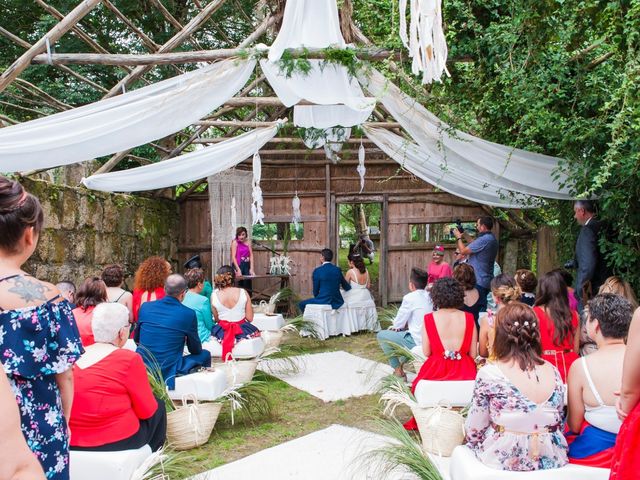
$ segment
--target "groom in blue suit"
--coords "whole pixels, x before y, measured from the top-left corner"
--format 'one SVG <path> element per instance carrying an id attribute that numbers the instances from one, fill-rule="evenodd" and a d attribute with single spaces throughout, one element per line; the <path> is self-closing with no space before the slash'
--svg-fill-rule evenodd
<path id="1" fill-rule="evenodd" d="M 340 290 L 340 285 L 346 291 L 350 290 L 351 286 L 345 279 L 340 269 L 331 263 L 333 259 L 333 253 L 331 249 L 326 248 L 321 251 L 322 260 L 322 264 L 313 271 L 313 290 L 314 298 L 305 300 L 299 303 L 300 310 L 304 312 L 306 306 L 310 304 L 315 304 L 330 305 L 334 309 L 340 308 L 344 303 Z"/>

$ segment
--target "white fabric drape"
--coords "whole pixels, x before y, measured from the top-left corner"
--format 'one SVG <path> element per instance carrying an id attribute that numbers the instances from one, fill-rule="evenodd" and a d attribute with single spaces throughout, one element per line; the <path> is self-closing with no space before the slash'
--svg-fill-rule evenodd
<path id="1" fill-rule="evenodd" d="M 446 66 L 448 51 L 442 24 L 442 9 L 441 0 L 410 0 L 410 10 L 411 16 L 410 21 L 409 34 L 407 34 L 406 18 L 407 0 L 400 0 L 399 4 L 400 16 L 400 36 L 403 43 L 409 50 L 409 55 L 412 59 L 412 72 L 416 75 L 422 75 L 422 83 L 426 84 L 435 81 L 440 82 L 443 74 L 449 75 Z"/>
<path id="2" fill-rule="evenodd" d="M 345 42 L 340 29 L 336 0 L 287 0 L 282 26 L 270 49 L 268 59 L 260 60 L 260 65 L 268 81 L 283 104 L 290 107 L 304 99 L 318 105 L 294 107 L 294 124 L 303 127 L 327 128 L 333 126 L 354 126 L 367 120 L 375 105 L 375 99 L 365 98 L 360 86 L 355 78 L 350 78 L 344 66 L 333 64 L 322 65 L 322 60 L 309 60 L 312 69 L 306 74 L 295 72 L 288 78 L 281 71 L 278 61 L 285 49 L 304 47 L 310 48 L 345 47 Z"/>
<path id="3" fill-rule="evenodd" d="M 203 178 L 223 171 L 234 166 L 248 158 L 276 135 L 279 122 L 274 122 L 273 126 L 253 130 L 211 146 L 174 158 L 149 165 L 126 170 L 95 175 L 83 179 L 83 183 L 90 189 L 114 192 L 126 192 L 150 190 L 169 187 Z"/>
<path id="4" fill-rule="evenodd" d="M 252 216 L 252 225 L 261 224 L 259 225 L 264 225 L 263 201 L 262 192 L 260 185 L 261 177 L 261 157 L 257 151 L 253 154 L 252 169 L 253 174 L 252 181 L 252 204 L 251 208 Z"/>
<path id="5" fill-rule="evenodd" d="M 413 138 L 419 146 L 427 151 L 432 151 L 437 148 L 446 161 L 448 167 L 454 167 L 472 177 L 497 188 L 537 196 L 560 199 L 572 199 L 569 188 L 560 186 L 567 181 L 566 175 L 557 168 L 561 159 L 506 146 L 484 140 L 452 128 L 430 112 L 415 100 L 405 94 L 378 71 L 374 70 L 360 76 L 360 80 L 370 93 L 374 94 L 401 125 Z"/>
<path id="6" fill-rule="evenodd" d="M 301 221 L 301 202 L 296 191 L 294 196 L 292 200 L 292 221 L 297 231 L 298 226 Z"/>
<path id="7" fill-rule="evenodd" d="M 430 148 L 420 146 L 383 128 L 377 128 L 365 123 L 363 127 L 366 134 L 381 150 L 408 171 L 430 184 L 442 190 L 462 198 L 487 205 L 506 208 L 524 208 L 538 206 L 531 203 L 531 197 L 504 190 L 487 183 L 481 178 L 469 171 L 454 164 L 449 163 L 437 146 Z"/>
<path id="8" fill-rule="evenodd" d="M 9 172 L 46 168 L 78 162 L 132 148 L 174 133 L 198 120 L 224 103 L 245 85 L 255 66 L 255 60 L 229 59 L 128 93 L 39 119 L 0 129 L 0 171 Z"/>

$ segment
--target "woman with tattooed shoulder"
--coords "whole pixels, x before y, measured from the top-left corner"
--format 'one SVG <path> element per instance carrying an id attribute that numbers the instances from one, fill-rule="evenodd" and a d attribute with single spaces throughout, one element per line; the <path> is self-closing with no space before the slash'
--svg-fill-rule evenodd
<path id="1" fill-rule="evenodd" d="M 20 410 L 22 432 L 28 444 L 40 462 L 48 479 L 69 480 L 69 433 L 67 425 L 73 400 L 73 381 L 72 366 L 82 353 L 80 338 L 69 303 L 63 300 L 56 286 L 39 280 L 24 272 L 21 267 L 35 251 L 44 217 L 38 198 L 25 191 L 20 183 L 0 176 L 0 279 L 0 357 Z"/>

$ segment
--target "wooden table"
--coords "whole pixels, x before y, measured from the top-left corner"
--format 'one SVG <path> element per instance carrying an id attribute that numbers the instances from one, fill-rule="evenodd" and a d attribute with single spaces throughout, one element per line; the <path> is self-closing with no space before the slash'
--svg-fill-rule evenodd
<path id="1" fill-rule="evenodd" d="M 269 300 L 273 294 L 280 290 L 289 286 L 290 279 L 291 275 L 278 275 L 264 274 L 266 275 L 242 276 L 236 276 L 235 281 L 236 287 L 240 281 L 247 280 L 255 281 L 256 280 L 265 280 L 265 285 L 257 289 L 255 283 L 253 283 L 251 297 L 252 301 Z"/>

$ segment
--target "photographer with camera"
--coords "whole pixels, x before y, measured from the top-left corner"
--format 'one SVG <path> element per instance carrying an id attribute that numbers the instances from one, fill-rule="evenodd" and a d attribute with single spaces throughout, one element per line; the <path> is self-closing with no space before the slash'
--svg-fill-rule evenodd
<path id="1" fill-rule="evenodd" d="M 481 297 L 479 308 L 480 311 L 486 311 L 487 305 L 486 297 L 490 291 L 490 284 L 493 277 L 494 264 L 498 250 L 498 242 L 495 236 L 492 232 L 494 221 L 492 217 L 488 216 L 483 216 L 477 219 L 476 226 L 478 233 L 476 239 L 465 245 L 464 237 L 466 234 L 459 220 L 457 221 L 458 227 L 452 231 L 457 240 L 457 249 L 464 255 L 468 255 L 468 262 L 474 269 L 477 283 L 476 287 Z"/>

